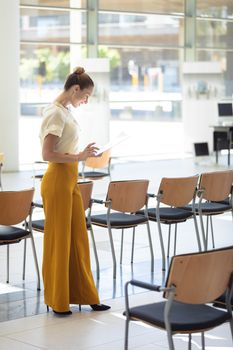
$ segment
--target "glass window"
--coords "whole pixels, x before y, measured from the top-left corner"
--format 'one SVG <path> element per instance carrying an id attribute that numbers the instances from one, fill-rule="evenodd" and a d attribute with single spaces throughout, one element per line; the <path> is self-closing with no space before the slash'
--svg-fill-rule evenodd
<path id="1" fill-rule="evenodd" d="M 171 16 L 153 15 L 134 15 L 100 13 L 99 18 L 99 44 L 118 44 L 125 45 L 123 44 L 134 45 L 154 45 L 152 46 L 161 45 L 165 46 L 168 45 L 183 45 L 183 19 L 179 19 Z"/>
<path id="2" fill-rule="evenodd" d="M 86 0 L 22 0 L 20 1 L 21 5 L 25 5 L 44 6 L 58 7 L 71 8 L 69 7 L 76 8 L 86 8 Z"/>
<path id="3" fill-rule="evenodd" d="M 21 45 L 20 79 L 21 88 L 20 89 L 21 114 L 31 116 L 38 115 L 38 107 L 42 102 L 42 104 L 50 102 L 63 87 L 64 80 L 70 72 L 70 68 L 71 62 L 75 62 L 75 58 L 79 58 L 84 57 L 85 49 L 77 45 L 74 48 L 69 46 L 31 45 Z M 73 54 L 73 48 L 75 56 Z"/>
<path id="4" fill-rule="evenodd" d="M 232 18 L 233 16 L 233 1 L 231 0 L 223 0 L 225 1 L 219 0 L 211 0 L 205 1 L 201 0 L 197 0 L 196 2 L 197 10 L 197 16 L 213 17 L 218 18 Z"/>
<path id="5" fill-rule="evenodd" d="M 86 12 L 78 11 L 65 11 L 47 10 L 22 8 L 21 11 L 20 27 L 21 29 L 21 41 L 41 41 L 65 43 L 69 42 L 80 43 L 86 41 Z"/>
<path id="6" fill-rule="evenodd" d="M 203 48 L 207 47 L 212 48 L 218 47 L 217 48 L 233 49 L 233 43 L 232 39 L 233 35 L 233 23 L 225 21 L 203 20 L 197 20 L 197 46 Z"/>
<path id="7" fill-rule="evenodd" d="M 181 118 L 181 92 L 180 69 L 184 50 L 180 49 L 169 50 L 165 49 L 154 50 L 156 49 L 126 48 L 118 48 L 103 46 L 99 46 L 99 57 L 110 57 L 110 64 L 111 70 L 110 77 L 111 81 L 110 104 L 113 119 L 137 119 L 154 120 L 163 118 Z"/>
<path id="8" fill-rule="evenodd" d="M 139 12 L 142 13 L 144 12 L 149 13 L 156 13 L 154 12 L 163 13 L 184 13 L 184 0 L 166 0 L 168 1 L 160 0 L 155 1 L 147 0 L 136 0 L 132 1 L 126 0 L 99 0 L 99 8 L 102 10 L 125 11 Z"/>

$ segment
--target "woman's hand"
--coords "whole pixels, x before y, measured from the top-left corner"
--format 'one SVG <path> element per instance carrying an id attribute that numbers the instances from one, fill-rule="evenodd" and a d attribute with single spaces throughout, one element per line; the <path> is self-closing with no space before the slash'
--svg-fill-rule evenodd
<path id="1" fill-rule="evenodd" d="M 89 157 L 97 157 L 96 152 L 99 148 L 93 145 L 95 145 L 94 141 L 93 143 L 88 144 L 86 148 L 81 152 L 78 155 L 78 160 L 84 161 L 85 160 Z"/>

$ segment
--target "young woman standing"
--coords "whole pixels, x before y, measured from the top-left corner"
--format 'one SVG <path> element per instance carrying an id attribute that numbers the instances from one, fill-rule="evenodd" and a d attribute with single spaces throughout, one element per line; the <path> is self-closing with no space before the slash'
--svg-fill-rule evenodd
<path id="1" fill-rule="evenodd" d="M 89 248 L 85 217 L 80 190 L 77 183 L 78 173 L 78 162 L 94 156 L 97 149 L 91 142 L 82 152 L 78 152 L 78 124 L 69 109 L 69 104 L 76 108 L 81 104 L 88 103 L 88 99 L 92 93 L 95 84 L 82 67 L 78 67 L 73 73 L 69 75 L 65 83 L 63 92 L 48 106 L 44 109 L 40 137 L 42 148 L 42 155 L 44 160 L 49 162 L 48 168 L 42 180 L 41 191 L 45 215 L 43 262 L 42 270 L 44 285 L 44 299 L 47 306 L 52 308 L 55 313 L 66 315 L 71 315 L 70 304 L 89 304 L 94 311 L 105 311 L 111 307 L 99 303 L 99 297 L 96 289 L 91 271 Z"/>

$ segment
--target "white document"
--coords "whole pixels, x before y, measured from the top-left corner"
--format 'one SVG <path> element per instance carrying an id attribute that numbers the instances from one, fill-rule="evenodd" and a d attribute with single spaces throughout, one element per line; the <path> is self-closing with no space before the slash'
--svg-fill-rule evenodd
<path id="1" fill-rule="evenodd" d="M 97 150 L 96 155 L 98 155 L 102 153 L 107 150 L 111 149 L 113 147 L 129 138 L 129 136 L 123 132 L 121 133 L 117 136 L 117 137 L 106 144 L 102 146 L 100 146 L 98 152 Z"/>

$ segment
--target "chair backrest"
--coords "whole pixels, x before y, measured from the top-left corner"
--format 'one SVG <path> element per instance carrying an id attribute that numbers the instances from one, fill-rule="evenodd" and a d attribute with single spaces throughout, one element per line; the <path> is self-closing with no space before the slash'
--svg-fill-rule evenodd
<path id="1" fill-rule="evenodd" d="M 30 189 L 15 191 L 0 191 L 0 225 L 15 225 L 20 223 L 27 218 L 30 212 L 32 200 L 33 200 L 34 188 Z"/>
<path id="2" fill-rule="evenodd" d="M 85 162 L 85 166 L 96 169 L 99 169 L 107 167 L 109 163 L 111 152 L 110 150 L 106 150 L 100 157 L 93 157 L 87 158 L 87 160 Z"/>
<path id="3" fill-rule="evenodd" d="M 178 207 L 187 205 L 193 198 L 198 181 L 198 175 L 196 175 L 191 177 L 169 178 L 162 178 L 159 189 L 159 192 L 162 192 L 161 202 L 167 205 Z"/>
<path id="4" fill-rule="evenodd" d="M 204 190 L 203 194 L 203 198 L 210 201 L 221 201 L 227 198 L 231 192 L 232 185 L 233 181 L 233 170 L 228 170 L 230 171 L 219 171 L 208 173 L 202 173 L 200 179 L 199 188 Z"/>
<path id="5" fill-rule="evenodd" d="M 233 246 L 226 248 L 205 252 L 181 255 L 174 256 L 172 259 L 169 271 L 166 286 L 176 285 L 176 291 L 175 300 L 186 303 L 197 304 L 207 303 L 214 300 L 224 293 L 229 283 L 229 281 L 233 271 Z"/>
<path id="6" fill-rule="evenodd" d="M 140 209 L 144 206 L 147 200 L 147 195 L 149 180 L 128 180 L 124 181 L 113 181 L 109 183 L 108 191 L 107 195 L 106 200 L 111 200 L 111 208 L 114 210 L 124 212 L 135 212 Z"/>
<path id="7" fill-rule="evenodd" d="M 91 181 L 87 181 L 85 182 L 80 182 L 78 183 L 80 190 L 83 202 L 84 210 L 86 210 L 90 207 L 90 203 L 92 194 L 93 186 L 93 182 Z"/>

